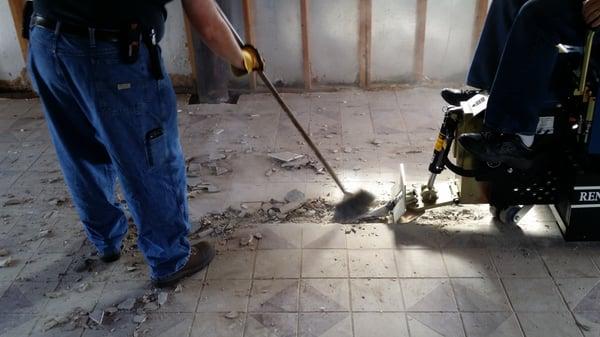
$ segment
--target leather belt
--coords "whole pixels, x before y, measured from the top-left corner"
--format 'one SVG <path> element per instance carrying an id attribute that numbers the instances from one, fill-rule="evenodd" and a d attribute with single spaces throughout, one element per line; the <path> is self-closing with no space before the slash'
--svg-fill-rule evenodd
<path id="1" fill-rule="evenodd" d="M 60 22 L 60 32 L 63 33 L 85 38 L 90 38 L 90 27 L 89 27 Z M 118 42 L 122 37 L 120 30 L 94 29 L 94 39 L 101 41 Z M 50 30 L 55 30 L 58 23 L 58 21 L 42 17 L 35 14 L 32 18 L 32 25 L 43 27 Z"/>

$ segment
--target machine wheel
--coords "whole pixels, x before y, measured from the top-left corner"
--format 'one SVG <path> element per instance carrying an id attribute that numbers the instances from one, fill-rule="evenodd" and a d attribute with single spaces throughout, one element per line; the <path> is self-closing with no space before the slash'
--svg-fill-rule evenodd
<path id="1" fill-rule="evenodd" d="M 515 206 L 498 207 L 491 204 L 490 209 L 490 213 L 497 219 L 504 224 L 513 226 L 517 225 L 520 219 L 518 215 L 519 212 L 522 208 L 522 206 L 515 205 Z"/>

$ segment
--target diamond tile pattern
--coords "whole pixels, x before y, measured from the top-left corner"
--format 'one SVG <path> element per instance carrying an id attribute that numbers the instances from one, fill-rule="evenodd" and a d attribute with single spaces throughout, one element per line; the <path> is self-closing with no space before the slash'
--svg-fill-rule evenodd
<path id="1" fill-rule="evenodd" d="M 11 196 L 32 200 L 26 204 L 0 207 L 0 249 L 7 249 L 14 262 L 11 266 L 0 268 L 0 336 L 40 337 L 153 336 L 230 337 L 543 337 L 600 336 L 600 246 L 596 243 L 564 243 L 547 207 L 535 207 L 516 228 L 503 226 L 489 217 L 485 206 L 462 206 L 459 212 L 449 206 L 452 216 L 442 221 L 427 216 L 408 225 L 371 224 L 293 223 L 247 224 L 214 243 L 219 253 L 207 269 L 181 282 L 179 290 L 170 289 L 167 303 L 148 314 L 148 320 L 139 327 L 133 321 L 134 312 L 120 312 L 102 327 L 77 328 L 66 325 L 45 331 L 44 324 L 49 316 L 66 314 L 78 306 L 87 311 L 109 307 L 152 290 L 142 255 L 133 248 L 112 265 L 97 265 L 93 271 L 75 272 L 82 255 L 94 252 L 82 231 L 76 211 L 68 205 L 58 206 L 49 203 L 50 198 L 68 194 L 48 138 L 39 100 L 0 100 L 0 206 Z M 405 162 L 408 176 L 416 182 L 426 180 L 431 143 L 441 119 L 441 103 L 436 88 L 413 88 L 367 92 L 354 90 L 331 93 L 284 94 L 334 165 L 351 190 L 362 187 L 375 192 L 383 201 L 396 174 L 399 162 Z M 333 202 L 342 197 L 329 178 L 305 169 L 294 171 L 280 170 L 267 178 L 265 171 L 277 165 L 266 156 L 267 151 L 289 151 L 309 154 L 309 150 L 269 95 L 243 95 L 238 105 L 209 105 L 187 106 L 180 97 L 181 142 L 187 157 L 232 149 L 230 161 L 233 171 L 224 176 L 203 175 L 201 179 L 221 186 L 221 193 L 205 194 L 190 200 L 191 223 L 194 227 L 205 213 L 256 200 L 280 199 L 294 187 L 304 192 L 310 198 L 322 197 Z M 251 234 L 254 238 L 249 245 L 240 245 L 240 239 Z M 52 235 L 40 237 L 40 230 L 52 229 Z M 219 138 L 213 133 L 214 127 L 225 130 Z M 373 138 L 381 139 L 380 147 L 373 144 Z M 352 153 L 345 153 L 344 147 L 352 147 Z M 447 172 L 440 179 L 451 178 Z"/>

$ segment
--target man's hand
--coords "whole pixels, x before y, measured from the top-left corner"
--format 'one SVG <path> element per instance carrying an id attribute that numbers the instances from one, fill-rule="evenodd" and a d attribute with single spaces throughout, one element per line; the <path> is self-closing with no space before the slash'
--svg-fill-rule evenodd
<path id="1" fill-rule="evenodd" d="M 583 3 L 583 14 L 584 20 L 589 27 L 593 28 L 598 28 L 600 25 L 600 0 L 585 0 Z"/>
<path id="2" fill-rule="evenodd" d="M 243 58 L 242 67 L 238 67 L 232 64 L 232 71 L 235 76 L 242 76 L 250 73 L 254 71 L 264 71 L 264 62 L 258 51 L 254 46 L 250 45 L 245 45 L 242 49 L 242 54 Z"/>

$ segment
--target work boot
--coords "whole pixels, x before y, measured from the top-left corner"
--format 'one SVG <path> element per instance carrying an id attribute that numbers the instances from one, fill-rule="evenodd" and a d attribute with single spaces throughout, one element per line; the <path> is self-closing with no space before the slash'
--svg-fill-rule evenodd
<path id="1" fill-rule="evenodd" d="M 120 258 L 121 254 L 120 251 L 115 251 L 117 252 L 113 252 L 101 255 L 100 258 L 101 261 L 106 263 L 110 263 L 116 261 Z"/>
<path id="2" fill-rule="evenodd" d="M 455 106 L 459 106 L 461 102 L 466 101 L 483 91 L 479 89 L 462 89 L 444 88 L 441 92 L 442 98 L 449 104 Z"/>
<path id="3" fill-rule="evenodd" d="M 191 247 L 189 259 L 185 265 L 178 271 L 172 275 L 166 278 L 158 280 L 153 278 L 151 281 L 154 286 L 160 288 L 174 285 L 183 278 L 194 274 L 200 271 L 209 265 L 215 255 L 215 251 L 211 244 L 203 241 L 196 244 Z"/>
<path id="4" fill-rule="evenodd" d="M 482 161 L 496 163 L 503 163 L 511 167 L 521 170 L 527 170 L 531 168 L 533 162 L 532 157 L 533 151 L 525 145 L 517 135 L 511 134 L 500 134 L 486 131 L 479 133 L 470 133 L 461 135 L 458 140 L 464 149 L 472 154 L 478 159 Z"/>

